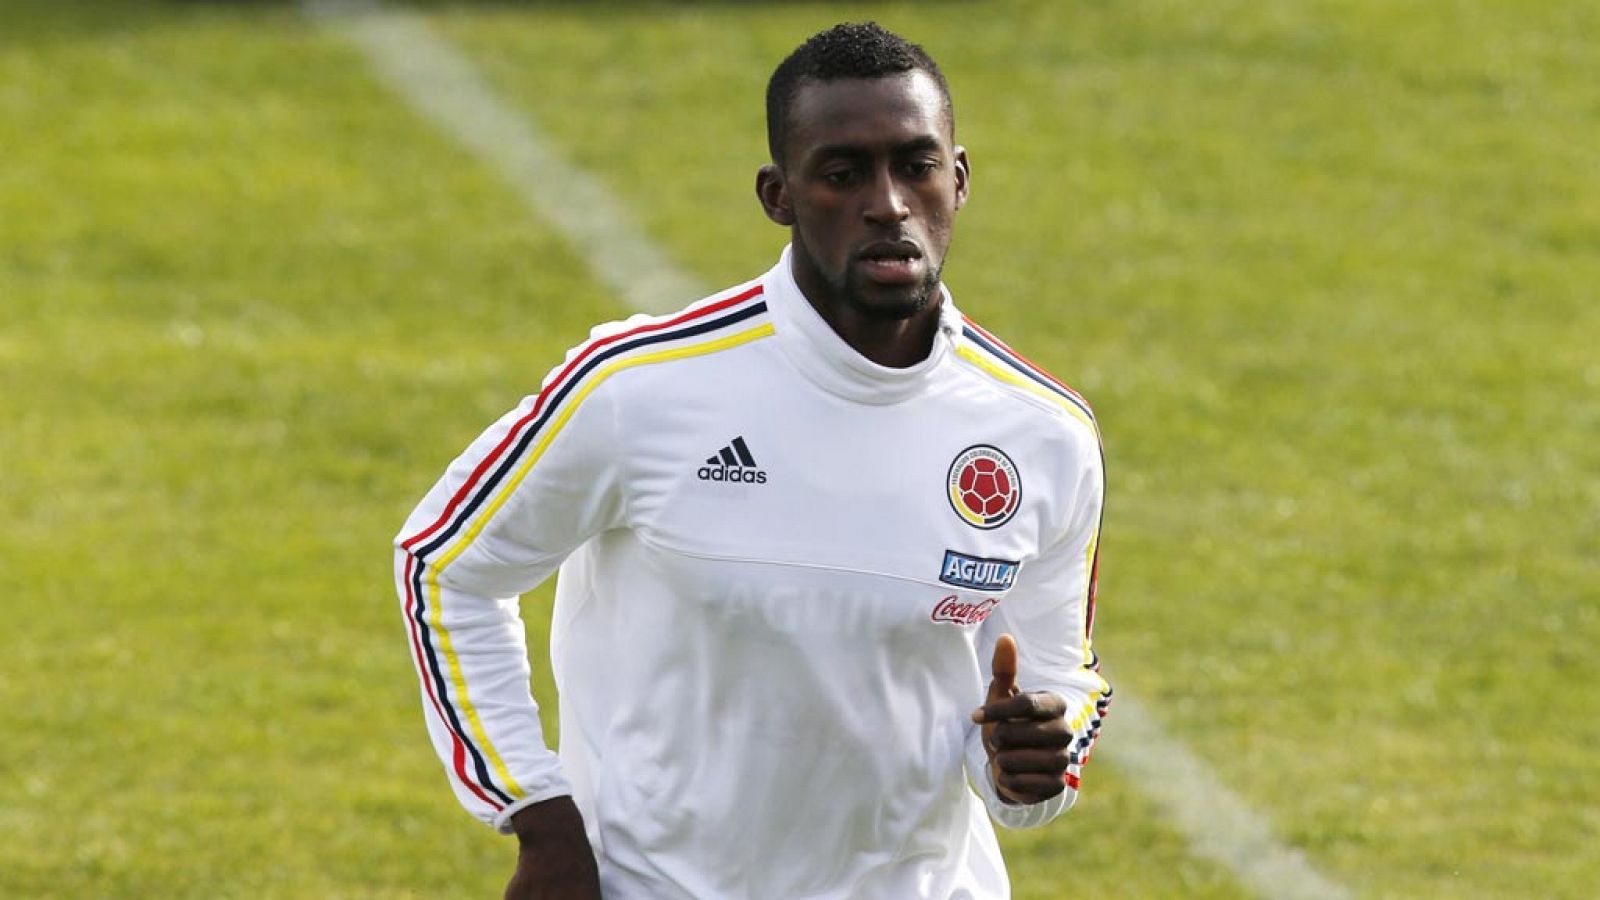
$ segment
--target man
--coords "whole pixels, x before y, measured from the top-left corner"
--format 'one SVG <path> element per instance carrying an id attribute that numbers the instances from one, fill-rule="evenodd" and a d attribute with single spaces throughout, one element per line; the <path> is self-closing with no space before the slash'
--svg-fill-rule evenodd
<path id="1" fill-rule="evenodd" d="M 939 279 L 955 215 L 968 196 L 969 169 L 942 74 L 921 49 L 873 25 L 842 25 L 811 38 L 776 69 L 767 94 L 771 164 L 760 168 L 755 189 L 768 218 L 790 230 L 791 245 L 768 273 L 671 315 L 604 326 L 451 466 L 398 536 L 397 575 L 431 736 L 463 804 L 522 843 L 507 897 L 885 897 L 1004 897 L 1010 892 L 989 816 L 1012 828 L 1043 824 L 1070 805 L 1110 696 L 1089 643 L 1103 481 L 1096 426 L 1081 399 L 958 313 Z M 542 741 L 516 598 L 559 567 L 550 660 L 562 701 L 560 757 Z"/>

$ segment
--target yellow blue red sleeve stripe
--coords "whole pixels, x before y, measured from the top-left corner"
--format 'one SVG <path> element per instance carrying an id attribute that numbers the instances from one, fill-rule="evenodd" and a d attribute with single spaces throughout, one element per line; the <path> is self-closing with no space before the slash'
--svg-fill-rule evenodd
<path id="1" fill-rule="evenodd" d="M 673 316 L 652 320 L 637 327 L 587 342 L 545 386 L 526 415 L 514 422 L 500 441 L 478 462 L 432 524 L 398 541 L 408 555 L 403 573 L 405 611 L 415 661 L 430 704 L 451 738 L 451 772 L 469 791 L 498 812 L 525 795 L 491 741 L 471 702 L 467 683 L 442 617 L 439 573 L 468 548 L 589 393 L 612 373 L 627 367 L 712 352 L 771 333 L 771 326 L 757 324 L 767 311 L 758 284 Z"/>
<path id="2" fill-rule="evenodd" d="M 1083 396 L 1020 354 L 969 318 L 963 316 L 963 336 L 973 349 L 962 348 L 959 354 L 1001 380 L 1050 398 L 1093 430 L 1104 471 L 1104 453 L 1097 421 L 1090 406 Z M 1098 673 L 1100 660 L 1091 646 L 1098 587 L 1099 537 L 1104 515 L 1104 480 L 1102 476 L 1100 516 L 1086 550 L 1086 581 L 1083 598 L 1082 649 L 1085 669 L 1094 673 L 1099 688 L 1070 724 L 1077 737 L 1071 750 L 1074 769 L 1087 762 L 1109 709 L 1113 689 Z M 1077 790 L 1079 775 L 1070 770 L 1065 780 L 1070 788 Z"/>
<path id="3" fill-rule="evenodd" d="M 963 315 L 963 336 L 969 342 L 987 352 L 988 356 L 1010 370 L 993 373 L 999 375 L 1012 374 L 1010 379 L 1021 379 L 1021 385 L 1052 395 L 1065 403 L 1076 416 L 1098 431 L 1093 412 L 1087 401 L 1077 392 L 1012 349 L 1002 341 Z"/>

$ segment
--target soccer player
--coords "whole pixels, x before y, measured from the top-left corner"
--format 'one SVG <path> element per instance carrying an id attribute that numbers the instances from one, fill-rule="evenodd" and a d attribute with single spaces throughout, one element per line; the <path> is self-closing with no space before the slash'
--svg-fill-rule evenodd
<path id="1" fill-rule="evenodd" d="M 1111 695 L 1090 645 L 1103 479 L 1097 428 L 1084 400 L 958 312 L 940 277 L 956 214 L 968 197 L 970 173 L 942 73 L 921 49 L 874 25 L 841 25 L 810 38 L 774 71 L 766 96 L 771 163 L 759 168 L 755 190 L 768 219 L 789 230 L 790 244 L 770 271 L 674 313 L 603 326 L 451 465 L 397 537 L 396 573 L 429 732 L 463 805 L 521 843 L 507 897 L 714 898 L 1001 898 L 1010 890 L 990 819 L 1012 828 L 1044 824 L 1070 806 Z M 559 568 L 549 659 L 561 699 L 559 756 L 542 739 L 517 598 Z"/>

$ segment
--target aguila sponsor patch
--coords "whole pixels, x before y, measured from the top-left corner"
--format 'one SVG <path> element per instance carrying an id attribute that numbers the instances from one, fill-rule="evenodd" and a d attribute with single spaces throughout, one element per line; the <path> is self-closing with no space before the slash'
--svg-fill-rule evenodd
<path id="1" fill-rule="evenodd" d="M 1016 561 L 971 556 L 946 549 L 938 581 L 957 587 L 981 591 L 1005 591 L 1013 586 L 1021 564 Z"/>

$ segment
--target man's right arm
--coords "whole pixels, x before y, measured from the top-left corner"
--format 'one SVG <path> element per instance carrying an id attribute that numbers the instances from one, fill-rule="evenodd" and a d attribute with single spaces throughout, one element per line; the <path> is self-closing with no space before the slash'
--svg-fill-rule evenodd
<path id="1" fill-rule="evenodd" d="M 396 539 L 395 572 L 412 661 L 416 669 L 428 731 L 458 799 L 474 816 L 510 834 L 515 814 L 572 793 L 556 756 L 544 743 L 537 709 L 529 689 L 530 667 L 518 596 L 543 581 L 584 539 L 621 523 L 622 501 L 615 457 L 614 417 L 604 390 L 554 377 L 537 397 L 530 397 L 488 429 L 452 465 L 414 511 Z"/>

